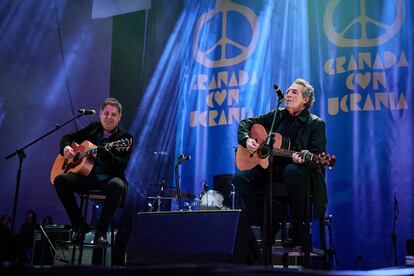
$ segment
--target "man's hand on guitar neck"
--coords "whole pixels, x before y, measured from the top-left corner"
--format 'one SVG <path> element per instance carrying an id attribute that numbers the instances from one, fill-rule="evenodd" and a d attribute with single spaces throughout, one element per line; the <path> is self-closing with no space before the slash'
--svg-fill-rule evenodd
<path id="1" fill-rule="evenodd" d="M 246 148 L 252 153 L 258 150 L 260 146 L 261 145 L 257 143 L 256 140 L 252 139 L 253 138 L 248 138 L 246 141 Z"/>
<path id="2" fill-rule="evenodd" d="M 311 154 L 308 150 L 302 150 L 300 153 L 298 152 L 293 153 L 292 156 L 293 162 L 298 164 L 302 164 L 304 163 L 306 159 L 306 155 Z"/>
<path id="3" fill-rule="evenodd" d="M 300 156 L 300 153 L 296 152 L 292 154 L 292 158 L 293 162 L 298 164 L 302 164 L 304 163 L 304 159 Z"/>

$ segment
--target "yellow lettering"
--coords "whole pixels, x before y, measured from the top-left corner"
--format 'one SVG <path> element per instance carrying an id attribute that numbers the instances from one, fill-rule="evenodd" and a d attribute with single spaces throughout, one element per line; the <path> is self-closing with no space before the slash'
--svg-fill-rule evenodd
<path id="1" fill-rule="evenodd" d="M 210 84 L 209 86 L 209 90 L 212 90 L 217 88 L 216 80 L 215 79 L 214 74 L 211 78 Z"/>
<path id="2" fill-rule="evenodd" d="M 381 104 L 387 109 L 389 109 L 388 94 L 389 93 L 376 93 L 375 96 L 375 109 L 377 110 L 381 110 Z"/>
<path id="3" fill-rule="evenodd" d="M 253 85 L 258 83 L 257 74 L 257 73 L 258 72 L 254 71 L 252 76 L 251 79 L 250 84 Z"/>
<path id="4" fill-rule="evenodd" d="M 219 125 L 225 125 L 227 124 L 227 120 L 224 109 L 221 113 L 219 121 Z"/>
<path id="5" fill-rule="evenodd" d="M 342 97 L 340 103 L 340 107 L 343 112 L 347 112 L 349 111 L 346 102 L 347 104 L 348 95 L 346 95 Z"/>
<path id="6" fill-rule="evenodd" d="M 355 87 L 353 83 L 354 73 L 351 73 L 346 79 L 346 87 L 351 90 L 353 91 L 355 88 Z"/>
<path id="7" fill-rule="evenodd" d="M 197 124 L 198 116 L 198 112 L 196 111 L 194 111 L 190 113 L 190 128 L 195 127 Z"/>
<path id="8" fill-rule="evenodd" d="M 241 113 L 240 120 L 242 120 L 246 118 L 246 114 L 245 111 L 246 113 L 246 108 L 244 107 L 241 108 Z"/>
<path id="9" fill-rule="evenodd" d="M 354 94 L 350 94 L 350 110 L 353 111 L 359 111 L 362 109 L 356 104 L 361 101 L 361 94 L 357 93 L 352 93 Z"/>
<path id="10" fill-rule="evenodd" d="M 337 74 L 341 73 L 346 72 L 346 71 L 343 66 L 345 64 L 346 60 L 346 58 L 344 57 L 338 57 L 336 60 L 336 72 Z"/>
<path id="11" fill-rule="evenodd" d="M 385 68 L 389 68 L 394 65 L 396 64 L 396 57 L 394 53 L 393 52 L 385 51 L 384 54 L 384 66 Z"/>
<path id="12" fill-rule="evenodd" d="M 365 63 L 369 68 L 373 67 L 371 65 L 371 53 L 369 52 L 361 52 L 363 53 L 359 53 L 358 58 L 358 67 L 360 70 L 365 69 Z"/>
<path id="13" fill-rule="evenodd" d="M 206 118 L 207 120 L 207 111 L 203 111 L 205 112 L 201 112 L 199 118 L 199 122 L 202 126 L 206 127 L 207 125 Z"/>
<path id="14" fill-rule="evenodd" d="M 408 109 L 408 105 L 404 95 L 402 94 L 401 94 L 398 101 L 397 109 Z"/>
<path id="15" fill-rule="evenodd" d="M 239 70 L 239 86 L 242 86 L 248 83 L 249 77 L 248 73 L 242 70 Z"/>
<path id="16" fill-rule="evenodd" d="M 373 111 L 374 109 L 374 108 L 371 98 L 369 94 L 367 94 L 367 95 L 364 106 L 363 105 L 363 110 L 366 111 Z"/>
<path id="17" fill-rule="evenodd" d="M 373 88 L 378 91 L 379 87 L 378 83 L 381 83 L 382 86 L 385 90 L 386 86 L 386 79 L 385 72 L 373 72 L 373 78 L 372 76 L 373 82 Z"/>
<path id="18" fill-rule="evenodd" d="M 211 110 L 209 113 L 209 126 L 216 126 L 217 124 L 214 119 L 217 117 L 218 113 L 216 110 Z"/>
<path id="19" fill-rule="evenodd" d="M 229 106 L 233 105 L 233 101 L 234 99 L 236 103 L 239 103 L 239 89 L 229 89 L 228 92 L 228 104 Z"/>
<path id="20" fill-rule="evenodd" d="M 409 64 L 407 59 L 403 51 L 400 56 L 399 62 L 398 63 L 398 67 L 409 67 Z"/>
<path id="21" fill-rule="evenodd" d="M 373 68 L 376 69 L 384 69 L 384 66 L 379 56 L 379 54 L 377 54 L 374 62 Z"/>
<path id="22" fill-rule="evenodd" d="M 232 73 L 229 85 L 231 87 L 237 87 L 238 85 L 238 83 L 235 72 L 232 72 Z"/>
<path id="23" fill-rule="evenodd" d="M 350 60 L 348 65 L 348 69 L 346 70 L 350 71 L 357 70 L 358 68 L 356 64 L 356 63 L 355 59 L 353 55 L 351 55 Z"/>
<path id="24" fill-rule="evenodd" d="M 228 123 L 228 124 L 232 124 L 233 122 L 233 117 L 237 123 L 240 122 L 240 109 L 238 108 L 229 108 Z"/>
<path id="25" fill-rule="evenodd" d="M 331 75 L 335 75 L 335 69 L 333 68 L 334 60 L 335 59 L 329 59 L 325 62 L 324 66 L 324 70 L 327 74 Z"/>
<path id="26" fill-rule="evenodd" d="M 207 88 L 204 83 L 206 83 L 208 80 L 208 76 L 204 74 L 200 74 L 198 75 L 197 84 L 197 89 L 200 90 L 207 90 Z"/>
<path id="27" fill-rule="evenodd" d="M 328 113 L 331 115 L 335 115 L 337 114 L 339 109 L 338 108 L 338 97 L 334 97 L 332 98 L 328 98 Z"/>
<path id="28" fill-rule="evenodd" d="M 222 87 L 222 84 L 223 82 L 226 87 L 228 84 L 228 72 L 226 71 L 222 71 L 218 73 L 217 78 L 217 87 L 220 88 Z"/>
<path id="29" fill-rule="evenodd" d="M 209 93 L 206 98 L 206 102 L 208 106 L 212 108 L 214 107 L 213 103 L 213 99 L 214 93 Z"/>
<path id="30" fill-rule="evenodd" d="M 254 117 L 252 109 L 249 110 L 248 118 L 250 118 Z"/>

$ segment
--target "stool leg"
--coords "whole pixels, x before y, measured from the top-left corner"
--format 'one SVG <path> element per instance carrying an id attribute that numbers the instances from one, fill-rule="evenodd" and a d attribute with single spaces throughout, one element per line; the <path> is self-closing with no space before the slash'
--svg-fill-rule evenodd
<path id="1" fill-rule="evenodd" d="M 114 227 L 114 223 L 112 220 L 111 225 L 111 245 L 110 243 L 111 249 L 111 267 L 113 266 L 114 254 L 115 248 L 115 244 Z"/>
<path id="2" fill-rule="evenodd" d="M 72 251 L 71 266 L 74 266 L 74 261 L 76 253 L 76 246 L 74 245 L 73 244 Z"/>
<path id="3" fill-rule="evenodd" d="M 310 216 L 310 195 L 309 182 L 306 186 L 305 200 L 304 207 L 304 225 L 303 225 L 305 230 L 304 241 L 304 267 L 309 267 L 310 263 L 311 240 L 311 236 L 310 221 L 311 221 Z"/>
<path id="4" fill-rule="evenodd" d="M 321 249 L 322 249 L 324 253 L 322 263 L 323 268 L 325 269 L 329 269 L 328 265 L 327 256 L 326 236 L 325 225 L 325 221 L 324 216 L 320 216 L 319 221 L 320 240 L 321 245 Z"/>
<path id="5" fill-rule="evenodd" d="M 81 203 L 81 212 L 83 211 L 83 223 L 87 223 L 87 218 L 88 204 L 88 200 L 89 200 L 88 196 L 84 196 L 86 197 L 81 199 L 83 200 L 84 204 Z M 83 253 L 84 245 L 84 241 L 82 241 L 82 242 L 79 246 L 79 254 L 78 265 L 81 265 L 82 263 Z M 83 210 L 82 209 L 83 207 Z"/>

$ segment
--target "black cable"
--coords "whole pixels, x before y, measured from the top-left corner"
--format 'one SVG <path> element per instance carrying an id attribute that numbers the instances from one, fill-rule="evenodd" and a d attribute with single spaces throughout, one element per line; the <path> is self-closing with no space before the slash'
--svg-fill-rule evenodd
<path id="1" fill-rule="evenodd" d="M 60 54 L 62 59 L 63 68 L 65 75 L 65 79 L 66 91 L 68 96 L 70 107 L 70 109 L 73 117 L 75 115 L 73 102 L 71 96 L 71 92 L 68 79 L 68 75 L 67 70 L 64 53 L 62 39 L 61 31 L 60 26 L 60 22 L 58 16 L 58 11 L 57 6 L 55 0 L 54 3 L 55 13 L 57 33 L 58 37 Z M 76 120 L 74 121 L 76 130 L 80 130 L 77 122 Z"/>

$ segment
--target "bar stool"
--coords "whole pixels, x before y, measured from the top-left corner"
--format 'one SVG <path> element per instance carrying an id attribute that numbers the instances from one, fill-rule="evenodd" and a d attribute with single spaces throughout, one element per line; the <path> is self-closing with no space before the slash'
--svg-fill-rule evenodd
<path id="1" fill-rule="evenodd" d="M 304 237 L 304 243 L 301 249 L 304 255 L 303 263 L 304 267 L 310 267 L 310 256 L 313 250 L 312 241 L 312 233 L 311 229 L 313 219 L 318 220 L 318 224 L 320 237 L 320 248 L 323 253 L 322 260 L 322 268 L 328 269 L 327 260 L 326 231 L 325 230 L 325 211 L 320 214 L 314 214 L 314 200 L 312 188 L 312 184 L 309 180 L 307 186 L 306 184 L 304 207 L 304 220 L 303 225 L 305 234 Z M 286 218 L 283 218 L 282 222 L 281 231 L 281 235 L 282 243 L 286 238 Z M 285 252 L 283 256 L 283 267 L 286 268 L 288 267 L 288 252 Z M 285 208 L 287 208 L 288 203 L 283 203 Z"/>
<path id="2" fill-rule="evenodd" d="M 83 193 L 79 194 L 80 200 L 80 209 L 83 216 L 83 221 L 87 222 L 88 209 L 89 205 L 89 200 L 96 204 L 102 204 L 105 202 L 106 198 L 104 191 L 100 190 L 88 190 Z M 109 246 L 111 249 L 111 257 L 113 260 L 114 249 L 115 245 L 114 230 L 114 224 L 113 219 L 110 226 L 111 228 L 111 242 L 106 246 L 90 244 L 87 245 L 93 249 L 103 249 L 103 264 L 106 265 L 106 250 Z M 73 245 L 71 264 L 73 267 L 76 253 L 76 248 L 79 247 L 78 261 L 78 265 L 82 265 L 83 250 L 85 245 L 83 241 L 80 245 Z M 112 267 L 112 260 L 111 265 Z"/>

